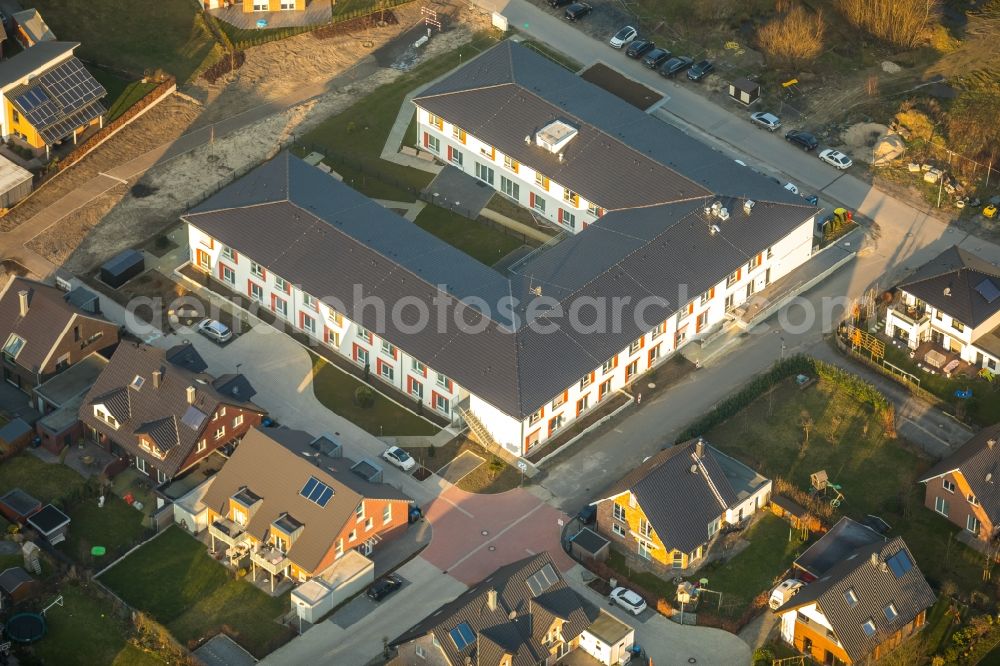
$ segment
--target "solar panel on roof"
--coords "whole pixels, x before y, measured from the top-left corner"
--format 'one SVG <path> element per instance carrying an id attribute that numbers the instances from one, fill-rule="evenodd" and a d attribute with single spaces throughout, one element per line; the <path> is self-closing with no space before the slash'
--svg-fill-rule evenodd
<path id="1" fill-rule="evenodd" d="M 546 564 L 543 568 L 528 578 L 526 582 L 533 596 L 537 596 L 553 585 L 558 579 L 557 575 L 554 570 L 551 564 Z"/>
<path id="2" fill-rule="evenodd" d="M 334 490 L 324 483 L 314 477 L 310 477 L 300 492 L 300 495 L 313 502 L 321 507 L 325 507 L 334 494 Z"/>
<path id="3" fill-rule="evenodd" d="M 461 650 L 475 641 L 475 634 L 467 623 L 462 622 L 449 632 L 449 634 L 458 650 Z"/>
<path id="4" fill-rule="evenodd" d="M 975 287 L 976 291 L 989 303 L 992 303 L 1000 297 L 1000 290 L 993 281 L 988 278 L 986 278 Z"/>
<path id="5" fill-rule="evenodd" d="M 189 406 L 181 420 L 183 424 L 194 430 L 199 430 L 207 417 L 207 415 L 192 405 Z"/>

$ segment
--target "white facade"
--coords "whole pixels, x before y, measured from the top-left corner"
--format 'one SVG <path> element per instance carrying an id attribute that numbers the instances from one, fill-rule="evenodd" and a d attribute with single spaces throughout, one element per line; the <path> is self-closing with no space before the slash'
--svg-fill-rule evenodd
<path id="1" fill-rule="evenodd" d="M 630 630 L 626 636 L 613 645 L 609 645 L 586 629 L 579 635 L 579 648 L 586 652 L 603 664 L 610 666 L 625 663 L 631 655 L 629 651 L 634 643 L 634 629 Z"/>
<path id="2" fill-rule="evenodd" d="M 922 342 L 931 341 L 943 348 L 959 355 L 962 360 L 975 366 L 997 372 L 1000 368 L 1000 355 L 995 350 L 991 352 L 974 343 L 1000 326 L 1000 311 L 975 328 L 960 321 L 940 309 L 925 303 L 906 291 L 900 290 L 901 298 L 899 303 L 889 308 L 887 312 L 885 332 L 887 336 L 905 341 L 910 349 L 917 349 Z"/>
<path id="3" fill-rule="evenodd" d="M 743 520 L 753 515 L 759 509 L 767 506 L 772 489 L 772 482 L 769 480 L 758 488 L 750 495 L 742 501 L 727 509 L 725 516 L 725 521 L 730 524 L 739 524 Z"/>
<path id="4" fill-rule="evenodd" d="M 781 614 L 780 634 L 783 640 L 790 645 L 794 645 L 795 622 L 806 622 L 814 632 L 821 628 L 826 630 L 826 637 L 840 648 L 844 647 L 834 633 L 831 625 L 816 603 L 812 603 L 794 610 L 790 610 Z"/>

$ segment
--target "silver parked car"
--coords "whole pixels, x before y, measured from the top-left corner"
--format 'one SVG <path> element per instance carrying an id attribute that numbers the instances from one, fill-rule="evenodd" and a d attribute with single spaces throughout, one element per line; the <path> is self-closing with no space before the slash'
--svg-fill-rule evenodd
<path id="1" fill-rule="evenodd" d="M 229 327 L 214 319 L 204 319 L 197 326 L 198 332 L 220 344 L 225 343 L 232 339 L 232 332 Z"/>
<path id="2" fill-rule="evenodd" d="M 751 114 L 751 121 L 760 127 L 765 128 L 772 132 L 775 131 L 781 127 L 781 120 L 775 115 L 768 112 L 755 112 Z"/>

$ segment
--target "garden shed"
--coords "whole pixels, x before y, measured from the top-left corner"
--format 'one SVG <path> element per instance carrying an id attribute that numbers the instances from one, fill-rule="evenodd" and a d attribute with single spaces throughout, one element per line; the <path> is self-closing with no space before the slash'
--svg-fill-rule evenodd
<path id="1" fill-rule="evenodd" d="M 30 441 L 33 433 L 32 428 L 27 422 L 19 418 L 15 418 L 0 428 L 0 453 L 7 455 L 14 453 L 26 447 Z"/>
<path id="2" fill-rule="evenodd" d="M 28 525 L 35 529 L 40 535 L 52 545 L 56 545 L 65 540 L 65 535 L 71 519 L 64 513 L 52 504 L 48 504 L 39 511 L 31 516 L 27 520 Z"/>
<path id="3" fill-rule="evenodd" d="M 381 483 L 383 479 L 383 468 L 371 459 L 365 458 L 353 465 L 349 470 L 370 483 Z"/>
<path id="4" fill-rule="evenodd" d="M 293 589 L 290 596 L 292 608 L 300 619 L 306 622 L 314 623 L 342 603 L 362 591 L 374 581 L 374 562 L 354 550 L 347 552 L 330 567 L 317 576 Z"/>
<path id="5" fill-rule="evenodd" d="M 33 188 L 33 174 L 5 157 L 0 156 L 0 208 L 9 209 L 29 195 Z"/>
<path id="6" fill-rule="evenodd" d="M 574 557 L 585 562 L 599 561 L 602 562 L 606 561 L 609 555 L 610 545 L 610 541 L 589 528 L 584 528 L 570 539 L 571 548 L 571 552 Z"/>
<path id="7" fill-rule="evenodd" d="M 133 277 L 143 272 L 144 268 L 144 258 L 142 253 L 130 248 L 120 253 L 101 266 L 100 273 L 100 279 L 110 287 L 117 288 L 124 284 Z"/>
<path id="8" fill-rule="evenodd" d="M 0 573 L 0 606 L 5 606 L 9 603 L 18 604 L 30 598 L 38 592 L 40 585 L 37 580 L 21 567 L 17 566 L 9 568 Z"/>
<path id="9" fill-rule="evenodd" d="M 40 510 L 42 506 L 41 502 L 24 491 L 19 488 L 14 488 L 0 498 L 0 512 L 8 521 L 20 524 L 23 524 L 28 517 Z"/>
<path id="10" fill-rule="evenodd" d="M 736 101 L 746 106 L 749 106 L 758 100 L 760 96 L 760 87 L 757 83 L 745 78 L 737 78 L 730 83 L 728 89 L 729 96 Z"/>

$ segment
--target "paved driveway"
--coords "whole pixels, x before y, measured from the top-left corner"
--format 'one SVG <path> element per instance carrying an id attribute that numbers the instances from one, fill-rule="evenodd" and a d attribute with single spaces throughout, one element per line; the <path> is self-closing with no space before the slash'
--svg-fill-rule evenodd
<path id="1" fill-rule="evenodd" d="M 425 515 L 433 527 L 433 540 L 421 556 L 430 563 L 467 585 L 480 581 L 500 566 L 533 554 L 547 550 L 561 570 L 568 570 L 574 563 L 562 550 L 560 540 L 562 528 L 558 521 L 568 521 L 567 516 L 523 489 L 516 489 L 497 495 L 483 495 L 468 493 L 455 487 L 449 487 L 425 509 Z"/>

